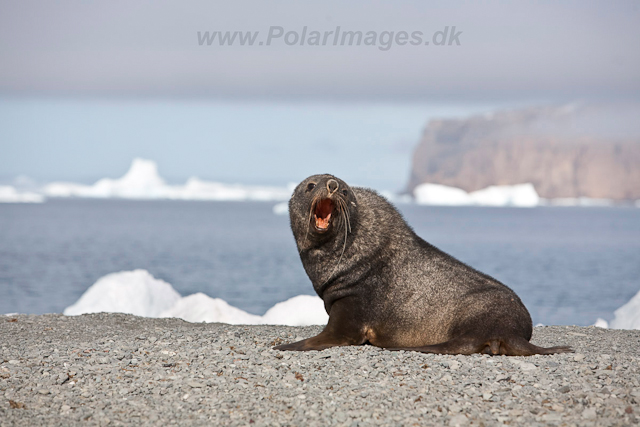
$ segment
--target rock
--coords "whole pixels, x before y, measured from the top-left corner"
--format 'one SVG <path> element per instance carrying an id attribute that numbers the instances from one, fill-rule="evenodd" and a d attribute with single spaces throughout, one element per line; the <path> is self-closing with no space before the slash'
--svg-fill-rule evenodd
<path id="1" fill-rule="evenodd" d="M 469 421 L 467 417 L 463 414 L 459 414 L 452 417 L 451 418 L 449 422 L 449 426 L 465 426 L 469 424 Z"/>
<path id="2" fill-rule="evenodd" d="M 185 383 L 189 386 L 193 388 L 203 388 L 207 386 L 201 382 L 194 380 L 187 380 Z"/>
<path id="3" fill-rule="evenodd" d="M 593 407 L 588 407 L 587 409 L 586 407 L 582 413 L 582 418 L 590 420 L 593 419 L 595 419 L 597 415 L 596 413 L 596 409 Z"/>
<path id="4" fill-rule="evenodd" d="M 440 184 L 473 192 L 494 185 L 510 185 L 532 183 L 539 196 L 547 199 L 588 197 L 618 200 L 639 200 L 640 196 L 640 136 L 628 120 L 627 133 L 623 139 L 619 136 L 626 123 L 617 116 L 640 115 L 637 106 L 625 107 L 602 104 L 586 104 L 568 109 L 564 106 L 556 107 L 537 107 L 505 111 L 462 119 L 432 120 L 425 129 L 422 138 L 414 152 L 410 177 L 407 189 L 410 193 L 421 183 Z M 620 126 L 609 126 L 608 121 L 618 121 Z"/>

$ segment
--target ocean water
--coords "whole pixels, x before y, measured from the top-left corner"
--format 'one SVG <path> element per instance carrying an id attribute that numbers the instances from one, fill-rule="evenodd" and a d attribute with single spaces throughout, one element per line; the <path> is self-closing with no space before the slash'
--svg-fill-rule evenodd
<path id="1" fill-rule="evenodd" d="M 104 200 L 73 200 L 50 200 L 43 204 L 0 204 L 0 312 L 42 313 L 59 312 L 76 301 L 88 287 L 106 273 L 142 268 L 168 282 L 183 295 L 199 292 L 226 300 L 230 304 L 254 314 L 262 314 L 276 303 L 301 294 L 313 294 L 313 289 L 301 265 L 288 224 L 288 217 L 272 214 L 272 203 L 252 202 L 191 202 Z M 640 288 L 640 208 L 533 208 L 439 207 L 399 205 L 406 219 L 423 238 L 468 264 L 495 277 L 515 290 L 530 310 L 534 323 L 590 325 L 599 317 L 610 320 L 614 310 L 628 301 Z"/>

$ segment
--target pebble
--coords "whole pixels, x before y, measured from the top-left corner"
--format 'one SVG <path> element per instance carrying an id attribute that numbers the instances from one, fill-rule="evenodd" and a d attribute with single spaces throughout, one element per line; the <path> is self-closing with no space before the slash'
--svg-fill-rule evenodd
<path id="1" fill-rule="evenodd" d="M 534 328 L 533 342 L 538 345 L 573 345 L 577 353 L 528 357 L 435 355 L 402 351 L 392 352 L 369 346 L 331 348 L 320 352 L 279 352 L 271 349 L 275 342 L 287 342 L 317 334 L 323 327 L 237 326 L 222 324 L 192 324 L 176 319 L 150 319 L 126 315 L 105 313 L 70 317 L 60 315 L 16 316 L 17 322 L 0 322 L 0 425 L 251 425 L 446 425 L 453 426 L 509 424 L 514 425 L 638 425 L 640 393 L 640 331 L 605 330 L 600 328 L 556 326 Z"/>

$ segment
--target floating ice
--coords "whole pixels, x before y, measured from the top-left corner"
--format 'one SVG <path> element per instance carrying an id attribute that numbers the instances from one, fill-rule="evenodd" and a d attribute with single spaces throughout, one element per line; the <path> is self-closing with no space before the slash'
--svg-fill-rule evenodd
<path id="1" fill-rule="evenodd" d="M 633 298 L 614 312 L 615 317 L 610 323 L 610 327 L 616 329 L 640 329 L 640 290 Z"/>
<path id="2" fill-rule="evenodd" d="M 42 203 L 45 199 L 42 195 L 31 192 L 24 192 L 18 191 L 15 187 L 11 186 L 4 185 L 0 185 L 0 203 Z"/>
<path id="3" fill-rule="evenodd" d="M 541 204 L 550 206 L 571 207 L 579 206 L 580 207 L 607 207 L 616 205 L 611 199 L 605 199 L 591 198 L 581 197 L 579 198 L 563 198 L 547 199 L 541 200 Z"/>
<path id="4" fill-rule="evenodd" d="M 286 202 L 282 202 L 273 206 L 272 210 L 274 214 L 279 215 L 287 215 L 289 211 L 288 203 Z"/>
<path id="5" fill-rule="evenodd" d="M 539 197 L 534 187 L 531 183 L 527 183 L 509 186 L 491 186 L 481 190 L 469 193 L 470 197 L 476 205 L 489 206 L 503 206 L 526 207 L 536 207 L 539 203 Z"/>
<path id="6" fill-rule="evenodd" d="M 600 317 L 595 322 L 594 326 L 602 328 L 623 329 L 640 329 L 640 290 L 633 298 L 614 312 L 614 318 L 610 323 Z"/>
<path id="7" fill-rule="evenodd" d="M 246 200 L 269 201 L 283 201 L 289 199 L 291 192 L 289 188 L 281 187 L 232 185 L 214 182 L 205 181 L 195 177 L 189 178 L 185 185 L 168 185 L 159 174 L 157 165 L 154 161 L 136 158 L 127 173 L 119 179 L 102 178 L 93 185 L 87 185 L 65 182 L 54 182 L 44 186 L 42 190 L 45 195 L 53 197 L 110 198 L 143 199 L 205 200 L 226 201 L 242 201 Z"/>
<path id="8" fill-rule="evenodd" d="M 276 304 L 266 312 L 262 318 L 262 323 L 276 325 L 302 326 L 313 325 L 323 325 L 327 323 L 328 317 L 322 299 L 316 296 L 306 295 L 298 295 L 287 300 Z"/>
<path id="9" fill-rule="evenodd" d="M 533 207 L 538 205 L 540 200 L 538 195 L 533 185 L 529 183 L 509 186 L 491 186 L 484 189 L 468 193 L 462 189 L 436 184 L 427 183 L 417 186 L 414 190 L 414 196 L 417 203 L 423 205 L 463 206 L 468 205 L 493 206 Z"/>
<path id="10" fill-rule="evenodd" d="M 146 270 L 138 269 L 138 270 L 114 273 L 103 276 L 84 293 L 77 302 L 64 310 L 64 315 L 77 315 L 89 313 L 108 312 L 115 312 L 131 314 L 146 317 L 158 317 L 161 313 L 175 305 L 180 299 L 179 293 L 175 291 L 171 285 L 161 280 L 155 278 Z"/>
<path id="11" fill-rule="evenodd" d="M 218 322 L 232 324 L 262 324 L 261 316 L 253 315 L 235 307 L 231 306 L 224 300 L 217 298 L 212 298 L 202 293 L 197 293 L 179 299 L 174 306 L 162 312 L 159 317 L 176 317 L 191 322 Z"/>
<path id="12" fill-rule="evenodd" d="M 601 318 L 598 318 L 593 326 L 594 326 L 606 329 L 610 326 L 609 325 L 607 321 Z"/>
<path id="13" fill-rule="evenodd" d="M 267 324 L 299 326 L 326 324 L 328 317 L 325 311 L 323 301 L 316 296 L 300 295 L 275 305 L 262 316 L 254 315 L 232 306 L 222 299 L 210 297 L 202 293 L 196 293 L 182 298 L 167 282 L 156 279 L 145 269 L 110 274 L 101 278 L 84 293 L 76 303 L 64 310 L 64 315 L 76 315 L 101 312 L 115 312 L 132 314 L 147 317 L 176 317 L 191 322 L 219 322 L 233 324 Z"/>
<path id="14" fill-rule="evenodd" d="M 436 184 L 425 183 L 418 186 L 414 189 L 414 195 L 416 203 L 423 205 L 441 205 L 452 206 L 471 205 L 472 201 L 468 193 L 462 189 Z"/>

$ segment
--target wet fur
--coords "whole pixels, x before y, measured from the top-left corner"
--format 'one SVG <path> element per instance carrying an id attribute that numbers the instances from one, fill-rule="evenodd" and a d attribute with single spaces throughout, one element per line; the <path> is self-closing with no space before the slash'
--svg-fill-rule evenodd
<path id="1" fill-rule="evenodd" d="M 541 348 L 530 343 L 532 323 L 529 313 L 517 295 L 507 286 L 453 258 L 417 236 L 398 211 L 385 199 L 370 189 L 351 187 L 333 175 L 318 175 L 307 178 L 296 188 L 289 204 L 291 226 L 303 265 L 318 295 L 323 299 L 329 318 L 328 324 L 318 336 L 294 343 L 275 347 L 281 350 L 319 350 L 340 345 L 358 345 L 367 343 L 392 350 L 410 350 L 428 353 L 457 354 L 485 353 L 524 356 L 572 351 L 567 347 Z M 321 234 L 313 226 L 315 202 L 330 197 L 336 206 L 327 231 Z M 326 183 L 332 179 L 339 183 L 338 190 L 332 193 Z M 316 183 L 310 191 L 309 183 Z"/>

